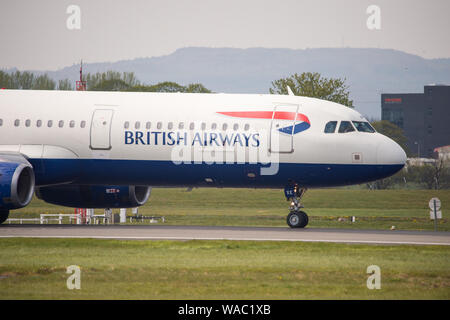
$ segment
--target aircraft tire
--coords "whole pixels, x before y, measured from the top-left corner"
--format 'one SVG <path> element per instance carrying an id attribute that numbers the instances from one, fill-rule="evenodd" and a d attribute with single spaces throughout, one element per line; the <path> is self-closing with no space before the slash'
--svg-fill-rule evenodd
<path id="1" fill-rule="evenodd" d="M 290 212 L 288 216 L 287 217 L 287 224 L 292 228 L 303 228 L 307 225 L 309 220 L 307 215 L 306 213 L 302 211 L 297 211 L 299 212 Z"/>

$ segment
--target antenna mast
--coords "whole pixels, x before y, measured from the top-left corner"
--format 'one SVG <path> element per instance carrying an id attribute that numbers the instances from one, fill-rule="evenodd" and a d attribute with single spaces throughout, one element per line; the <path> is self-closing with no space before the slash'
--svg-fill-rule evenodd
<path id="1" fill-rule="evenodd" d="M 82 70 L 83 64 L 82 66 L 82 61 L 81 59 L 80 72 L 80 80 L 78 81 L 76 81 L 76 90 L 79 91 L 86 91 L 86 81 L 83 81 L 82 74 Z"/>

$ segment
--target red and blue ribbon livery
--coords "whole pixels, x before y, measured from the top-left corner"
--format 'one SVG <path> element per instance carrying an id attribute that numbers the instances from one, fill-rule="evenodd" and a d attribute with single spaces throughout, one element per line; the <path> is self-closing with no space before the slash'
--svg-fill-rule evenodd
<path id="1" fill-rule="evenodd" d="M 280 132 L 291 135 L 292 134 L 296 134 L 304 131 L 308 129 L 311 125 L 310 121 L 306 115 L 300 113 L 283 111 L 234 111 L 230 112 L 216 112 L 227 116 L 239 118 L 262 119 L 277 120 L 282 120 L 291 121 L 295 124 L 284 127 L 278 129 Z"/>

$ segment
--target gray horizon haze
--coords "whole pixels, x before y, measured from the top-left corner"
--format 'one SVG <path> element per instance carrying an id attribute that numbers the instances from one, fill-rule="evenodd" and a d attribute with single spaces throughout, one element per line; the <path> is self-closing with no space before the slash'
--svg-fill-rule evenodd
<path id="1" fill-rule="evenodd" d="M 450 1 L 405 1 L 328 0 L 310 1 L 280 0 L 214 1 L 209 0 L 161 1 L 150 0 L 110 1 L 65 0 L 15 1 L 0 0 L 0 27 L 2 31 L 2 48 L 0 56 L 0 68 L 17 68 L 21 70 L 55 70 L 78 63 L 82 59 L 86 63 L 119 61 L 145 57 L 165 56 L 183 47 L 242 48 L 262 47 L 267 48 L 288 48 L 292 49 L 349 47 L 356 48 L 383 48 L 399 50 L 429 59 L 450 57 L 450 43 L 445 35 L 450 28 L 450 20 L 447 15 L 450 10 Z M 379 8 L 379 29 L 368 29 L 368 20 L 372 21 L 373 12 L 366 13 L 372 4 Z M 80 9 L 78 13 L 68 10 L 74 6 Z"/>

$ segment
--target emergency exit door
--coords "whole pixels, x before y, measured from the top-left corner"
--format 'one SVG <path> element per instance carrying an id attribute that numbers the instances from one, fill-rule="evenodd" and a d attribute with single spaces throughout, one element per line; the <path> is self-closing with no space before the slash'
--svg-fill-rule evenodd
<path id="1" fill-rule="evenodd" d="M 298 109 L 299 105 L 275 105 L 271 123 L 270 136 L 270 152 L 275 153 L 291 153 L 294 151 L 293 146 L 293 140 L 294 128 L 297 116 Z"/>
<path id="2" fill-rule="evenodd" d="M 91 124 L 90 139 L 90 148 L 98 150 L 107 150 L 111 149 L 111 127 L 113 114 L 113 110 L 98 109 L 94 111 Z"/>

